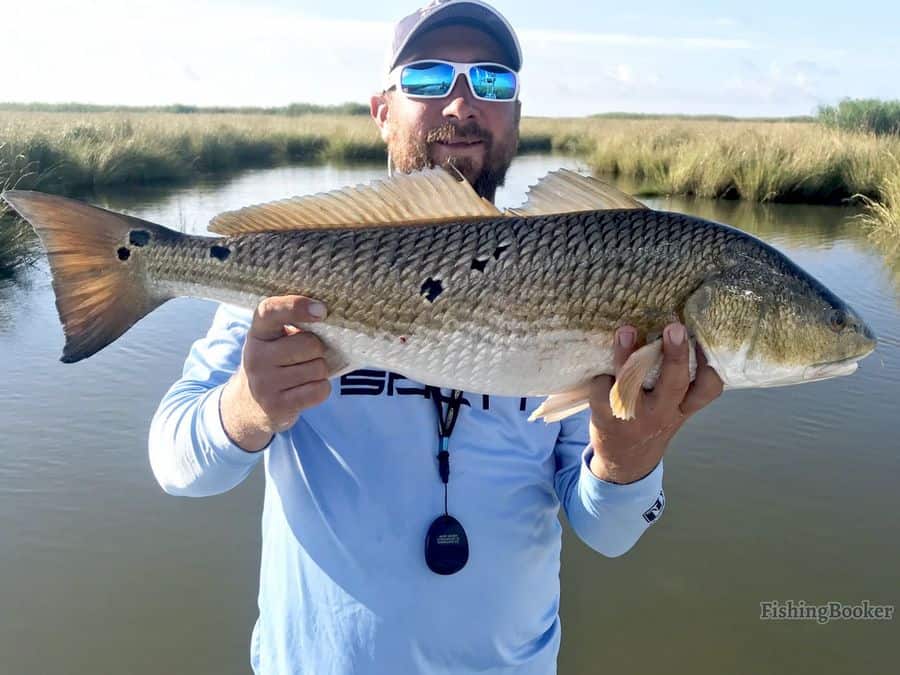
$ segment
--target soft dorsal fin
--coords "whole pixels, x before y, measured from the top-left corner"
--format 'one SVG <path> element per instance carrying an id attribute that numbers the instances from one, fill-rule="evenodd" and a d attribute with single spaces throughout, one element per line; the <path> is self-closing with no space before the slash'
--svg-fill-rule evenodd
<path id="1" fill-rule="evenodd" d="M 566 169 L 550 172 L 528 190 L 526 202 L 520 207 L 506 210 L 508 215 L 532 216 L 577 211 L 612 209 L 647 209 L 647 206 L 609 184 L 592 177 L 588 177 Z"/>
<path id="2" fill-rule="evenodd" d="M 455 175 L 442 168 L 434 168 L 408 174 L 396 174 L 389 179 L 374 181 L 370 184 L 353 186 L 325 193 L 296 197 L 222 213 L 211 221 L 208 229 L 216 234 L 229 235 L 257 232 L 317 228 L 333 228 L 374 225 L 423 224 L 472 217 L 486 217 L 502 215 L 494 205 L 477 194 L 470 184 L 459 175 Z"/>

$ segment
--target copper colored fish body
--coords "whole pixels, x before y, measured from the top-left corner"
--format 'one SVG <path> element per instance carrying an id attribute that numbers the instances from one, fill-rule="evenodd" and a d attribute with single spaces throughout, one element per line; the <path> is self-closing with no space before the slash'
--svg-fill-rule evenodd
<path id="1" fill-rule="evenodd" d="M 98 351 L 159 304 L 179 295 L 199 296 L 252 308 L 265 296 L 302 294 L 327 303 L 327 320 L 301 328 L 316 332 L 325 343 L 331 375 L 366 365 L 392 370 L 429 384 L 497 395 L 553 395 L 538 414 L 550 421 L 586 407 L 588 382 L 597 374 L 612 373 L 613 332 L 618 325 L 632 323 L 649 343 L 623 367 L 614 395 L 614 408 L 621 417 L 630 417 L 640 386 L 652 384 L 661 359 L 658 334 L 669 321 L 682 320 L 728 387 L 768 386 L 813 380 L 852 372 L 857 361 L 875 348 L 874 335 L 853 310 L 775 249 L 738 230 L 690 216 L 651 210 L 599 183 L 562 172 L 543 184 L 553 195 L 535 190 L 525 207 L 502 214 L 476 198 L 470 188 L 437 170 L 404 178 L 423 190 L 422 206 L 399 206 L 390 191 L 396 184 L 297 199 L 245 209 L 216 218 L 211 229 L 237 233 L 218 238 L 183 235 L 154 224 L 57 197 L 32 193 L 7 193 L 7 199 L 39 232 L 49 255 L 59 311 L 67 339 L 63 360 L 77 361 Z M 343 222 L 328 222 L 338 211 Z"/>

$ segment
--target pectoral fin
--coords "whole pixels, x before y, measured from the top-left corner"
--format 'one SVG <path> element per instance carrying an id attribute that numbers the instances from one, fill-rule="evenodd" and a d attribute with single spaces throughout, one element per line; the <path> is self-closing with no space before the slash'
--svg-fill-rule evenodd
<path id="1" fill-rule="evenodd" d="M 610 392 L 610 404 L 613 415 L 620 419 L 629 420 L 634 418 L 638 399 L 641 393 L 643 383 L 649 374 L 660 367 L 663 355 L 661 339 L 657 339 L 632 353 L 616 376 L 616 380 Z"/>

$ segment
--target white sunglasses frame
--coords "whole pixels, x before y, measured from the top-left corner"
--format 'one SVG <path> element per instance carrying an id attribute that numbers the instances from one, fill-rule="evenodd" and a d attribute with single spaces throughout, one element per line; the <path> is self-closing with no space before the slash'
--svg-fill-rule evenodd
<path id="1" fill-rule="evenodd" d="M 389 82 L 386 90 L 394 87 L 405 96 L 412 99 L 441 99 L 449 97 L 454 88 L 459 77 L 465 75 L 469 90 L 474 98 L 478 100 L 496 103 L 508 103 L 515 102 L 518 98 L 520 87 L 520 78 L 519 73 L 505 64 L 486 61 L 464 62 L 456 62 L 443 59 L 431 58 L 433 59 L 422 59 L 396 66 L 389 74 L 388 78 Z M 445 95 L 425 95 L 409 94 L 403 90 L 400 80 L 400 76 L 404 68 L 426 63 L 438 63 L 452 66 L 454 70 L 454 77 Z M 513 97 L 506 99 L 489 98 L 479 96 L 475 91 L 468 73 L 469 69 L 478 66 L 496 66 L 507 70 L 515 75 L 516 81 L 516 87 Z"/>

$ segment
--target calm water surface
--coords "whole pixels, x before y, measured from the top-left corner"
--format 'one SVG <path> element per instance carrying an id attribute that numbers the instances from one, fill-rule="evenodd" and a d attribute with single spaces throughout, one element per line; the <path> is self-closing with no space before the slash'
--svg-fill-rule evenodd
<path id="1" fill-rule="evenodd" d="M 698 214 L 742 227 L 781 248 L 863 314 L 883 343 L 853 377 L 788 388 L 727 393 L 680 432 L 666 461 L 667 514 L 628 555 L 612 561 L 595 554 L 567 531 L 561 569 L 563 638 L 559 673 L 897 673 L 900 622 L 761 622 L 759 603 L 766 600 L 900 604 L 900 522 L 897 504 L 900 437 L 900 306 L 890 271 L 839 208 L 762 207 L 702 201 L 648 200 L 652 206 Z M 215 305 L 185 298 L 168 303 L 99 355 L 71 367 L 57 361 L 63 342 L 46 270 L 38 267 L 20 284 L 0 288 L 0 673 L 246 673 L 258 580 L 262 470 L 226 495 L 196 500 L 164 496 L 150 473 L 145 444 L 150 417 L 166 388 L 177 378 L 191 341 L 206 331 Z M 175 190 L 149 189 L 91 196 L 93 202 L 188 231 L 203 232 L 208 219 L 224 210 L 382 177 L 382 167 L 317 167 L 267 169 Z M 567 158 L 532 156 L 516 160 L 499 204 L 520 204 L 527 186 L 550 169 L 578 164 Z"/>

